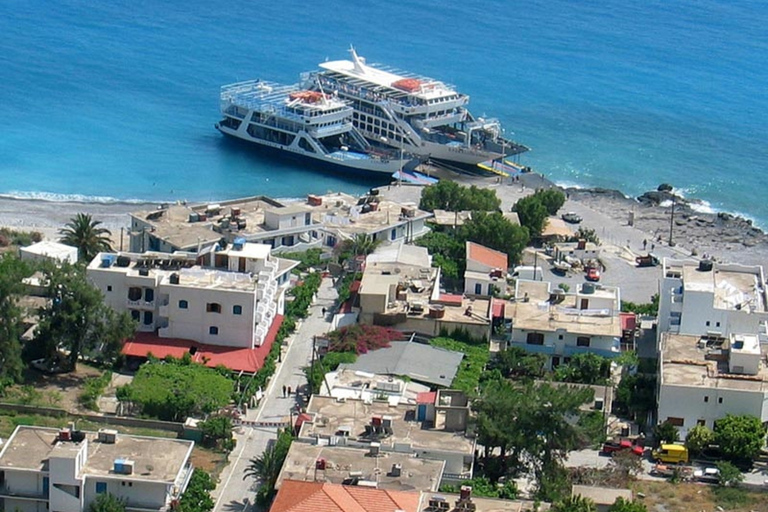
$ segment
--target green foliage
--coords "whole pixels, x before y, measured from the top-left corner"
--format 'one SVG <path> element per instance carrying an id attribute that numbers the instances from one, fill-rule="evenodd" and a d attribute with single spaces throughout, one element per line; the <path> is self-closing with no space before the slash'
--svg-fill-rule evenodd
<path id="1" fill-rule="evenodd" d="M 570 286 L 566 283 L 559 283 L 557 287 L 567 293 L 570 289 Z"/>
<path id="2" fill-rule="evenodd" d="M 608 510 L 608 512 L 648 512 L 647 507 L 643 503 L 636 501 L 630 501 L 620 497 L 613 503 Z"/>
<path id="3" fill-rule="evenodd" d="M 317 272 L 309 274 L 305 277 L 301 286 L 296 286 L 287 293 L 293 297 L 293 300 L 287 303 L 285 310 L 287 316 L 291 316 L 295 318 L 306 318 L 308 309 L 320 285 L 322 278 L 320 273 Z"/>
<path id="4" fill-rule="evenodd" d="M 232 440 L 232 433 L 233 425 L 230 417 L 222 415 L 214 415 L 199 424 L 203 435 L 203 444 L 210 447 L 215 447 L 226 452 L 231 451 L 234 447 Z"/>
<path id="5" fill-rule="evenodd" d="M 428 252 L 433 256 L 433 265 L 441 268 L 443 277 L 456 279 L 463 275 L 465 269 L 466 263 L 465 245 L 463 240 L 458 237 L 456 233 L 450 233 L 439 231 L 432 231 L 416 240 L 415 244 L 419 246 L 427 248 Z"/>
<path id="6" fill-rule="evenodd" d="M 440 485 L 439 492 L 444 493 L 448 493 L 459 494 L 462 486 L 471 486 L 473 496 L 491 498 L 496 498 L 513 500 L 517 498 L 519 491 L 513 481 L 508 481 L 501 485 L 494 483 L 485 476 L 477 476 L 456 485 L 446 484 Z"/>
<path id="7" fill-rule="evenodd" d="M 41 241 L 43 237 L 41 233 L 36 231 L 30 232 L 23 231 L 2 227 L 4 228 L 0 228 L 0 247 L 6 247 L 10 245 L 25 247 Z"/>
<path id="8" fill-rule="evenodd" d="M 552 512 L 597 512 L 597 508 L 595 504 L 591 499 L 577 495 L 575 496 L 571 496 L 555 503 L 551 509 Z"/>
<path id="9" fill-rule="evenodd" d="M 675 426 L 668 422 L 662 422 L 653 427 L 653 433 L 655 444 L 657 447 L 663 444 L 673 444 L 679 440 L 679 432 Z"/>
<path id="10" fill-rule="evenodd" d="M 466 343 L 470 345 L 476 345 L 484 347 L 487 349 L 488 339 L 484 337 L 474 337 L 467 329 L 461 328 L 456 328 L 450 331 L 442 327 L 438 336 L 442 338 L 449 338 Z"/>
<path id="11" fill-rule="evenodd" d="M 132 402 L 140 406 L 142 414 L 163 420 L 180 421 L 189 416 L 209 414 L 226 405 L 229 401 L 233 391 L 233 381 L 214 370 L 199 364 L 167 357 L 164 361 L 151 361 L 141 366 L 131 383 L 118 389 L 118 400 Z"/>
<path id="12" fill-rule="evenodd" d="M 539 378 L 543 376 L 546 362 L 546 356 L 542 354 L 530 353 L 519 347 L 511 346 L 501 351 L 489 362 L 489 368 L 499 370 L 504 378 Z"/>
<path id="13" fill-rule="evenodd" d="M 458 234 L 458 238 L 465 241 L 471 241 L 507 254 L 510 262 L 519 262 L 523 250 L 529 242 L 529 232 L 524 228 L 512 223 L 499 212 L 473 212 L 472 218 L 461 227 Z"/>
<path id="14" fill-rule="evenodd" d="M 81 405 L 87 409 L 94 411 L 98 411 L 99 410 L 97 402 L 104 390 L 109 384 L 111 381 L 112 375 L 112 371 L 107 371 L 97 377 L 90 377 L 85 380 L 83 384 L 83 389 L 78 397 L 78 400 Z"/>
<path id="15" fill-rule="evenodd" d="M 281 253 L 279 257 L 299 261 L 300 263 L 297 269 L 302 272 L 306 272 L 309 268 L 316 267 L 321 267 L 324 263 L 321 257 L 323 250 L 319 248 L 312 248 L 302 252 Z"/>
<path id="16" fill-rule="evenodd" d="M 651 302 L 639 304 L 627 301 L 622 301 L 621 306 L 621 310 L 624 312 L 632 312 L 641 315 L 656 316 L 658 312 L 659 302 L 659 294 L 654 294 L 651 298 Z"/>
<path id="17" fill-rule="evenodd" d="M 352 352 L 358 354 L 364 354 L 370 351 L 391 346 L 390 342 L 402 338 L 402 333 L 388 328 L 379 326 L 362 324 L 353 324 L 327 334 L 329 341 L 329 351 L 334 352 Z"/>
<path id="18" fill-rule="evenodd" d="M 565 202 L 566 198 L 564 193 L 560 190 L 555 188 L 550 188 L 546 189 L 541 189 L 535 192 L 534 195 L 545 207 L 549 216 L 556 215 Z"/>
<path id="19" fill-rule="evenodd" d="M 587 447 L 591 446 L 596 447 L 602 444 L 606 439 L 606 420 L 602 412 L 598 411 L 590 411 L 586 412 L 580 412 L 577 424 L 581 431 L 583 440 L 582 446 Z"/>
<path id="20" fill-rule="evenodd" d="M 419 208 L 423 210 L 431 212 L 437 209 L 449 211 L 491 211 L 499 209 L 501 202 L 494 190 L 479 188 L 473 185 L 469 187 L 464 187 L 451 180 L 441 180 L 437 183 L 426 187 L 422 192 Z"/>
<path id="21" fill-rule="evenodd" d="M 719 461 L 716 465 L 719 472 L 718 477 L 718 485 L 724 487 L 736 487 L 744 480 L 744 476 L 739 469 L 733 464 L 727 461 Z"/>
<path id="22" fill-rule="evenodd" d="M 336 304 L 340 305 L 347 301 L 350 297 L 351 293 L 350 289 L 354 281 L 362 279 L 362 273 L 346 273 L 339 283 L 337 287 L 337 295 Z"/>
<path id="23" fill-rule="evenodd" d="M 586 228 L 581 225 L 573 236 L 566 239 L 570 242 L 576 242 L 580 240 L 584 240 L 598 245 L 602 244 L 595 230 L 590 228 Z"/>
<path id="24" fill-rule="evenodd" d="M 745 461 L 754 459 L 765 444 L 766 430 L 759 418 L 748 415 L 737 416 L 729 414 L 724 418 L 717 420 L 714 427 L 715 439 L 726 459 L 733 461 Z"/>
<path id="25" fill-rule="evenodd" d="M 431 346 L 464 353 L 464 357 L 461 362 L 459 369 L 451 385 L 452 388 L 461 390 L 471 396 L 475 394 L 479 386 L 481 376 L 489 358 L 489 352 L 486 346 L 479 346 L 470 344 L 450 338 L 439 337 L 431 339 L 429 343 Z"/>
<path id="26" fill-rule="evenodd" d="M 648 411 L 654 409 L 656 404 L 655 392 L 656 386 L 656 377 L 639 374 L 632 375 L 628 374 L 623 375 L 616 389 L 614 400 L 614 412 L 639 421 L 644 421 Z"/>
<path id="27" fill-rule="evenodd" d="M 276 442 L 268 446 L 264 452 L 259 456 L 250 460 L 250 465 L 246 468 L 243 479 L 250 478 L 256 479 L 260 485 L 257 492 L 256 501 L 260 506 L 267 507 L 271 502 L 275 494 L 274 487 L 288 452 L 293 439 L 290 430 L 286 429 L 279 432 Z"/>
<path id="28" fill-rule="evenodd" d="M 188 485 L 180 500 L 178 510 L 181 512 L 210 512 L 213 508 L 215 503 L 209 493 L 217 487 L 209 474 L 203 470 L 195 468 L 191 477 Z"/>
<path id="29" fill-rule="evenodd" d="M 568 363 L 559 365 L 554 371 L 554 379 L 561 382 L 567 382 L 593 385 L 606 383 L 610 375 L 611 359 L 589 352 L 574 355 Z"/>
<path id="30" fill-rule="evenodd" d="M 325 374 L 337 369 L 339 365 L 343 363 L 348 364 L 354 363 L 358 356 L 353 352 L 328 352 L 326 355 L 314 363 L 314 367 L 308 366 L 303 369 L 312 393 L 315 394 L 319 393 L 322 386 L 322 382 Z"/>
<path id="31" fill-rule="evenodd" d="M 518 215 L 521 225 L 527 229 L 530 236 L 535 237 L 540 236 L 547 223 L 548 213 L 547 208 L 535 194 L 520 198 L 512 208 Z"/>
<path id="32" fill-rule="evenodd" d="M 23 320 L 25 313 L 23 309 L 19 304 L 19 299 L 25 291 L 22 279 L 31 275 L 31 269 L 17 257 L 11 254 L 0 255 L 0 394 L 7 385 L 21 382 L 24 365 L 22 358 L 22 349 L 20 338 L 23 333 Z"/>
<path id="33" fill-rule="evenodd" d="M 706 448 L 715 443 L 715 435 L 713 431 L 704 425 L 697 425 L 689 430 L 685 440 L 685 445 L 690 452 L 697 453 L 702 452 Z"/>
<path id="34" fill-rule="evenodd" d="M 58 230 L 61 237 L 59 241 L 64 244 L 78 248 L 78 257 L 79 261 L 89 262 L 100 252 L 112 251 L 110 240 L 111 233 L 108 229 L 99 227 L 102 223 L 97 220 L 93 220 L 91 214 L 79 213 L 67 223 L 64 228 Z"/>
<path id="35" fill-rule="evenodd" d="M 56 358 L 61 348 L 69 352 L 68 363 L 70 369 L 74 369 L 78 360 L 81 355 L 89 355 L 98 361 L 111 362 L 118 356 L 124 340 L 133 336 L 135 332 L 135 324 L 126 312 L 118 314 L 104 303 L 102 293 L 86 280 L 84 268 L 67 264 L 59 266 L 48 265 L 44 269 L 44 282 L 47 282 L 47 294 L 51 301 L 39 311 L 40 320 L 34 341 L 42 346 L 50 359 Z"/>
<path id="36" fill-rule="evenodd" d="M 99 493 L 96 497 L 90 504 L 88 508 L 88 512 L 125 512 L 125 501 L 110 493 Z"/>
<path id="37" fill-rule="evenodd" d="M 355 234 L 352 239 L 345 240 L 340 244 L 336 248 L 338 258 L 340 262 L 360 256 L 365 256 L 372 253 L 381 244 L 381 240 L 376 240 L 370 235 L 363 233 Z"/>

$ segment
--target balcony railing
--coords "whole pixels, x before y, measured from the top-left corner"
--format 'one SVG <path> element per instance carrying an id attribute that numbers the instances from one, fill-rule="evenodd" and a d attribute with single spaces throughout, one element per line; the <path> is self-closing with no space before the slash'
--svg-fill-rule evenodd
<path id="1" fill-rule="evenodd" d="M 6 485 L 0 486 L 0 498 L 8 498 L 41 501 L 48 501 L 48 496 L 41 491 L 39 492 L 34 491 L 18 490 L 12 488 Z"/>

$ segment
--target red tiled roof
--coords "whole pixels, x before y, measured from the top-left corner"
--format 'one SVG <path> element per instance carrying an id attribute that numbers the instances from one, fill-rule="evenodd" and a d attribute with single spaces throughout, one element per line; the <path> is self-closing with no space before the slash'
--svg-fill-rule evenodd
<path id="1" fill-rule="evenodd" d="M 418 392 L 416 400 L 417 404 L 434 404 L 437 396 L 437 392 Z"/>
<path id="2" fill-rule="evenodd" d="M 395 491 L 354 486 L 346 486 L 338 484 L 284 480 L 269 512 L 392 512 L 396 510 L 403 510 L 407 512 L 418 512 L 421 493 L 415 492 Z"/>
<path id="3" fill-rule="evenodd" d="M 462 295 L 441 293 L 438 298 L 437 302 L 450 305 L 461 305 L 463 300 Z"/>
<path id="4" fill-rule="evenodd" d="M 472 242 L 467 242 L 466 252 L 467 254 L 467 260 L 471 260 L 476 261 L 491 268 L 497 268 L 505 270 L 508 268 L 508 258 L 506 254 Z"/>
<path id="5" fill-rule="evenodd" d="M 636 330 L 636 314 L 632 313 L 623 312 L 619 314 L 620 318 L 621 326 L 622 330 Z"/>
<path id="6" fill-rule="evenodd" d="M 154 357 L 161 358 L 168 356 L 180 358 L 194 347 L 196 351 L 192 357 L 193 361 L 204 364 L 209 367 L 223 365 L 235 371 L 254 373 L 262 367 L 275 339 L 284 317 L 280 315 L 276 315 L 262 345 L 252 349 L 221 346 L 203 344 L 190 340 L 171 338 L 162 338 L 155 333 L 139 332 L 133 339 L 126 342 L 122 349 L 122 353 L 127 356 L 146 357 L 151 353 Z"/>

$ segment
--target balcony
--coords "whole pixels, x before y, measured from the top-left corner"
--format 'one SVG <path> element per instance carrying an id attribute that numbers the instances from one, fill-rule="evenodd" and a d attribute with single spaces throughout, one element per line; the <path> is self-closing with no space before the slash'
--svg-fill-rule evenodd
<path id="1" fill-rule="evenodd" d="M 525 342 L 513 341 L 509 342 L 509 346 L 515 346 L 523 349 L 528 352 L 535 353 L 539 353 L 547 355 L 551 355 L 555 353 L 555 345 L 543 345 L 529 344 Z"/>
<path id="2" fill-rule="evenodd" d="M 155 301 L 146 301 L 141 299 L 137 300 L 126 299 L 126 308 L 130 309 L 155 310 Z"/>
<path id="3" fill-rule="evenodd" d="M 48 501 L 47 493 L 24 490 L 16 490 L 5 485 L 0 486 L 0 498 L 6 498 L 26 500 L 37 501 Z"/>

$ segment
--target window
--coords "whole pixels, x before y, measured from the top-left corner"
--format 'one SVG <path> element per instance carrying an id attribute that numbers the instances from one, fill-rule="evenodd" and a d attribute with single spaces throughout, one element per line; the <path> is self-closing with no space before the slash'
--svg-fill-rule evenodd
<path id="1" fill-rule="evenodd" d="M 209 329 L 209 334 L 212 335 L 218 335 L 219 331 L 219 328 L 216 326 L 210 326 Z"/>
<path id="2" fill-rule="evenodd" d="M 707 403 L 709 402 L 709 398 L 708 396 L 704 396 L 704 402 Z"/>
<path id="3" fill-rule="evenodd" d="M 240 305 L 234 305 L 233 308 L 233 315 L 241 315 L 242 313 L 242 306 Z"/>
<path id="4" fill-rule="evenodd" d="M 723 403 L 723 398 L 721 397 L 718 398 L 718 403 L 721 404 Z"/>
<path id="5" fill-rule="evenodd" d="M 669 423 L 674 426 L 679 427 L 683 427 L 684 425 L 684 418 L 672 417 L 668 417 L 666 421 L 668 423 Z"/>
<path id="6" fill-rule="evenodd" d="M 543 345 L 544 341 L 544 335 L 541 333 L 528 333 L 526 342 L 527 344 L 536 345 Z"/>
<path id="7" fill-rule="evenodd" d="M 217 303 L 207 303 L 206 307 L 206 311 L 210 313 L 221 313 L 221 305 Z"/>
<path id="8" fill-rule="evenodd" d="M 141 288 L 137 287 L 130 287 L 128 293 L 128 299 L 131 301 L 138 301 L 140 300 L 142 296 L 142 292 Z"/>
<path id="9" fill-rule="evenodd" d="M 102 494 L 107 492 L 107 483 L 105 482 L 96 482 L 96 493 L 98 494 Z"/>
<path id="10" fill-rule="evenodd" d="M 107 287 L 107 292 L 111 292 L 112 291 L 112 287 L 113 286 L 109 285 Z"/>
<path id="11" fill-rule="evenodd" d="M 130 311 L 132 320 L 139 322 L 140 320 L 140 312 L 136 310 L 132 310 Z"/>
<path id="12" fill-rule="evenodd" d="M 552 359 L 551 365 L 552 369 L 554 369 L 560 365 L 560 357 L 554 356 Z"/>
<path id="13" fill-rule="evenodd" d="M 154 290 L 150 288 L 146 288 L 145 290 L 144 297 L 145 302 L 153 302 L 154 300 Z"/>
<path id="14" fill-rule="evenodd" d="M 704 419 L 700 419 L 698 420 L 697 421 L 697 425 L 700 426 L 706 426 L 706 421 Z"/>
<path id="15" fill-rule="evenodd" d="M 179 309 L 188 309 L 188 301 L 186 300 L 179 300 L 178 305 Z"/>
<path id="16" fill-rule="evenodd" d="M 558 336 L 558 340 L 563 340 L 564 338 L 563 334 L 559 334 Z"/>
<path id="17" fill-rule="evenodd" d="M 589 347 L 590 345 L 590 338 L 588 337 L 577 337 L 577 346 L 580 347 Z"/>
<path id="18" fill-rule="evenodd" d="M 144 325 L 151 325 L 153 322 L 153 312 L 149 311 L 145 311 L 144 314 L 144 322 L 143 320 Z"/>
<path id="19" fill-rule="evenodd" d="M 721 325 L 721 323 L 720 322 L 716 322 L 716 327 L 720 327 Z"/>
<path id="20" fill-rule="evenodd" d="M 709 327 L 711 322 L 710 321 L 706 321 L 706 324 L 704 324 L 708 327 Z"/>

